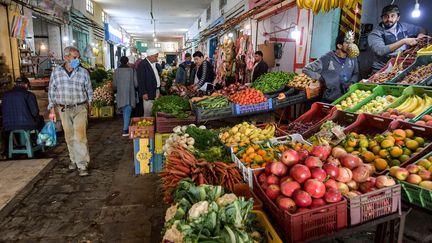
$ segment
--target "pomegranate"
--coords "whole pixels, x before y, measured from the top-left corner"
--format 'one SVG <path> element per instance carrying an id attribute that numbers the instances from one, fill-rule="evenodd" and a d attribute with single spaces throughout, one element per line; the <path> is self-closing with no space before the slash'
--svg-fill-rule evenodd
<path id="1" fill-rule="evenodd" d="M 309 156 L 309 152 L 305 149 L 301 149 L 298 151 L 299 157 L 299 161 L 303 161 Z"/>
<path id="2" fill-rule="evenodd" d="M 281 184 L 286 181 L 286 182 L 293 181 L 295 180 L 290 176 L 286 176 L 282 178 L 279 183 Z"/>
<path id="3" fill-rule="evenodd" d="M 376 169 L 374 165 L 366 163 L 367 164 L 362 164 L 367 167 L 369 171 L 369 175 L 373 175 L 376 171 Z"/>
<path id="4" fill-rule="evenodd" d="M 269 185 L 267 189 L 266 190 L 266 194 L 271 200 L 275 200 L 280 194 L 281 193 L 280 191 L 280 187 L 277 185 L 272 184 L 274 185 Z"/>
<path id="5" fill-rule="evenodd" d="M 346 155 L 347 154 L 346 150 L 340 147 L 334 147 L 331 152 L 331 155 L 335 158 L 340 158 Z"/>
<path id="6" fill-rule="evenodd" d="M 290 175 L 298 182 L 301 184 L 311 177 L 311 173 L 308 167 L 305 166 L 300 164 L 297 164 L 293 166 L 290 171 Z"/>
<path id="7" fill-rule="evenodd" d="M 345 193 L 349 192 L 349 186 L 348 188 L 347 184 L 341 182 L 337 182 L 338 191 L 342 192 L 340 193 L 343 194 L 347 194 Z"/>
<path id="8" fill-rule="evenodd" d="M 310 157 L 307 157 L 304 163 L 307 167 L 311 169 L 317 167 L 321 168 L 323 166 L 323 162 L 317 157 L 313 156 L 308 156 Z"/>
<path id="9" fill-rule="evenodd" d="M 310 154 L 319 158 L 320 160 L 325 161 L 329 156 L 331 152 L 331 147 L 326 145 L 320 145 L 313 147 L 312 152 L 311 150 Z"/>
<path id="10" fill-rule="evenodd" d="M 262 185 L 261 183 L 261 189 L 262 187 L 263 191 L 266 191 L 269 186 L 270 185 L 266 182 L 265 181 Z"/>
<path id="11" fill-rule="evenodd" d="M 267 177 L 267 181 L 266 181 L 268 185 L 277 184 L 278 186 L 279 182 L 279 177 L 276 177 L 278 176 L 271 174 L 273 175 L 271 175 Z"/>
<path id="12" fill-rule="evenodd" d="M 357 181 L 352 180 L 346 183 L 346 184 L 350 190 L 350 191 L 353 190 L 357 190 L 359 186 L 359 183 L 355 182 Z"/>
<path id="13" fill-rule="evenodd" d="M 311 209 L 319 207 L 326 205 L 326 203 L 324 199 L 320 198 L 316 198 L 312 200 Z"/>
<path id="14" fill-rule="evenodd" d="M 360 183 L 363 182 L 367 181 L 367 180 L 370 176 L 370 166 L 364 165 L 364 164 L 359 166 L 352 171 L 352 179 L 355 181 Z"/>
<path id="15" fill-rule="evenodd" d="M 330 176 L 330 178 L 334 178 L 333 179 L 338 177 L 339 175 L 339 168 L 337 166 L 330 164 L 324 164 L 323 168 L 326 173 L 326 174 Z"/>
<path id="16" fill-rule="evenodd" d="M 337 183 L 334 179 L 330 179 L 328 180 L 324 183 L 326 187 L 326 189 L 332 188 L 334 189 L 338 189 Z"/>
<path id="17" fill-rule="evenodd" d="M 330 156 L 326 161 L 326 163 L 331 164 L 337 167 L 341 166 L 340 160 L 337 158 L 332 157 L 334 156 Z"/>
<path id="18" fill-rule="evenodd" d="M 287 172 L 288 168 L 287 167 L 284 163 L 280 162 L 273 162 L 271 166 L 271 173 L 279 177 L 283 177 Z"/>
<path id="19" fill-rule="evenodd" d="M 281 162 L 288 166 L 291 166 L 298 163 L 300 158 L 298 152 L 293 149 L 288 149 L 283 152 L 280 158 Z"/>
<path id="20" fill-rule="evenodd" d="M 262 184 L 267 181 L 267 175 L 265 173 L 261 173 L 258 178 L 259 184 Z"/>
<path id="21" fill-rule="evenodd" d="M 317 179 L 322 182 L 326 179 L 327 175 L 324 169 L 320 168 L 315 167 L 317 168 L 312 168 L 311 171 L 312 178 Z"/>
<path id="22" fill-rule="evenodd" d="M 301 185 L 296 181 L 288 181 L 290 182 L 285 182 L 281 183 L 280 188 L 281 186 L 281 193 L 286 196 L 288 197 L 292 197 L 294 191 L 301 188 Z"/>
<path id="23" fill-rule="evenodd" d="M 305 183 L 303 188 L 304 188 L 305 191 L 309 193 L 309 195 L 313 198 L 319 198 L 323 197 L 326 191 L 325 184 L 320 181 L 316 179 L 308 179 Z"/>
<path id="24" fill-rule="evenodd" d="M 330 188 L 326 193 L 325 192 L 324 198 L 327 203 L 334 203 L 338 202 L 342 200 L 342 193 L 335 189 Z"/>
<path id="25" fill-rule="evenodd" d="M 345 183 L 351 180 L 352 178 L 352 171 L 348 168 L 344 167 L 340 167 L 339 170 L 339 174 L 337 178 L 336 176 L 336 180 L 340 182 L 344 182 Z"/>
<path id="26" fill-rule="evenodd" d="M 343 195 L 349 198 L 354 198 L 360 195 L 361 195 L 361 193 L 357 191 L 350 191 L 347 193 Z"/>
<path id="27" fill-rule="evenodd" d="M 312 199 L 310 195 L 306 192 L 302 190 L 299 189 L 295 191 L 293 195 L 294 200 L 297 206 L 302 207 L 308 207 L 311 205 L 312 201 Z"/>
<path id="28" fill-rule="evenodd" d="M 288 211 L 290 213 L 295 213 L 296 209 L 297 211 L 296 203 L 291 198 L 285 197 L 281 197 L 283 198 L 279 198 L 279 200 L 277 202 L 279 208 L 283 210 Z"/>
<path id="29" fill-rule="evenodd" d="M 268 175 L 272 174 L 271 170 L 272 162 L 268 162 L 270 163 L 267 163 L 265 167 L 265 171 L 266 175 Z"/>
<path id="30" fill-rule="evenodd" d="M 351 154 L 347 154 L 340 159 L 341 161 L 342 166 L 343 166 L 351 170 L 361 165 L 362 163 L 361 159 L 357 156 Z"/>
<path id="31" fill-rule="evenodd" d="M 360 192 L 365 193 L 369 192 L 373 188 L 374 188 L 375 185 L 376 184 L 371 181 L 367 181 L 359 184 L 359 188 L 358 188 Z"/>

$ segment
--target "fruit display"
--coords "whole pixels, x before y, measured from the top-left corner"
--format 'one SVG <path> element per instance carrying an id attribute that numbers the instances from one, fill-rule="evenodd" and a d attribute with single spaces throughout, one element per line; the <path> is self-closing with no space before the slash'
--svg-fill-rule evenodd
<path id="1" fill-rule="evenodd" d="M 143 118 L 145 119 L 140 120 L 137 122 L 131 124 L 131 126 L 136 126 L 140 127 L 151 126 L 154 124 L 153 121 L 153 119 L 149 119 Z"/>
<path id="2" fill-rule="evenodd" d="M 292 141 L 285 143 L 273 144 L 269 142 L 260 144 L 244 144 L 232 147 L 232 151 L 240 161 L 245 167 L 249 167 L 253 169 L 261 168 L 266 166 L 266 163 L 273 162 L 275 158 L 279 158 L 283 152 L 289 149 L 294 149 L 295 151 L 302 152 L 303 150 L 310 151 L 311 147 L 310 145 Z"/>
<path id="3" fill-rule="evenodd" d="M 358 155 L 363 159 L 365 163 L 369 163 L 374 166 L 377 171 L 380 172 L 386 170 L 392 166 L 398 166 L 408 160 L 426 147 L 428 143 L 424 138 L 417 136 L 413 130 L 409 129 L 395 129 L 395 130 L 373 136 L 373 137 L 362 134 L 358 134 L 353 132 L 349 133 L 347 137 L 339 146 L 342 147 L 349 153 Z"/>
<path id="4" fill-rule="evenodd" d="M 235 84 L 230 84 L 229 86 L 225 86 L 223 89 L 215 91 L 212 95 L 222 95 L 226 97 L 228 97 L 238 92 L 239 91 L 247 89 L 248 87 L 242 84 L 238 83 L 233 83 Z"/>
<path id="5" fill-rule="evenodd" d="M 98 107 L 104 106 L 108 106 L 113 104 L 114 102 L 114 95 L 112 86 L 112 82 L 107 82 L 104 84 L 96 88 L 93 93 L 93 104 Z"/>
<path id="6" fill-rule="evenodd" d="M 322 12 L 328 12 L 333 9 L 338 8 L 344 8 L 351 9 L 356 7 L 362 1 L 358 0 L 313 0 L 315 1 L 307 0 L 298 0 L 296 1 L 298 8 L 308 9 L 312 10 L 314 15 L 321 11 Z"/>
<path id="7" fill-rule="evenodd" d="M 432 98 L 425 94 L 422 96 L 416 95 L 412 95 L 407 98 L 402 104 L 394 108 L 395 109 L 400 112 L 411 113 L 415 115 L 413 116 L 417 116 L 432 106 Z"/>
<path id="8" fill-rule="evenodd" d="M 148 138 L 150 133 L 151 134 L 152 134 L 154 127 L 153 128 L 154 122 L 154 120 L 149 118 L 133 118 L 129 127 L 129 137 L 130 139 L 141 138 Z M 135 119 L 140 119 L 138 120 L 133 120 Z"/>
<path id="9" fill-rule="evenodd" d="M 432 127 L 432 116 L 431 114 L 427 114 L 425 115 L 419 120 L 414 123 L 416 124 L 425 126 L 429 126 Z"/>
<path id="10" fill-rule="evenodd" d="M 347 54 L 349 58 L 355 58 L 359 56 L 360 52 L 360 51 L 358 47 L 355 43 L 355 33 L 351 30 L 346 32 L 344 40 L 348 45 L 347 50 Z M 331 0 L 334 1 L 336 0 Z"/>
<path id="11" fill-rule="evenodd" d="M 267 101 L 267 99 L 262 92 L 252 88 L 247 88 L 245 89 L 240 91 L 230 96 L 228 99 L 234 103 L 241 105 L 257 104 L 260 103 Z"/>
<path id="12" fill-rule="evenodd" d="M 200 101 L 195 102 L 195 104 L 197 107 L 205 109 L 220 108 L 229 106 L 229 101 L 226 97 L 222 96 L 212 96 L 202 99 L 198 100 Z"/>
<path id="13" fill-rule="evenodd" d="M 189 180 L 182 180 L 174 189 L 174 203 L 166 210 L 162 242 L 173 242 L 171 243 L 183 242 L 265 242 L 265 232 L 258 226 L 256 217 L 252 211 L 253 207 L 253 199 L 246 200 L 231 193 L 225 193 L 222 187 L 218 186 L 206 185 L 197 186 Z"/>
<path id="14" fill-rule="evenodd" d="M 397 166 L 390 167 L 389 173 L 390 175 L 400 181 L 404 181 L 411 184 L 417 185 L 426 189 L 432 190 L 432 156 L 427 157 L 429 158 L 424 158 L 420 160 L 415 164 L 411 164 L 406 166 L 405 168 Z"/>
<path id="15" fill-rule="evenodd" d="M 267 125 L 264 129 L 258 128 L 256 126 L 246 122 L 238 124 L 226 131 L 221 132 L 219 135 L 220 140 L 227 146 L 231 146 L 239 144 L 242 142 L 245 143 L 256 142 L 272 138 L 274 137 L 276 128 L 275 125 L 271 124 Z"/>
<path id="16" fill-rule="evenodd" d="M 378 73 L 377 73 L 372 77 L 368 79 L 368 83 L 383 83 L 386 81 L 391 80 L 397 76 L 400 72 L 398 68 L 394 68 L 389 71 Z"/>
<path id="17" fill-rule="evenodd" d="M 407 112 L 400 112 L 397 110 L 393 108 L 388 108 L 386 111 L 379 114 L 381 116 L 387 118 L 399 120 L 406 120 L 415 118 L 415 116 L 413 113 Z"/>
<path id="18" fill-rule="evenodd" d="M 400 83 L 403 84 L 415 84 L 431 76 L 432 74 L 432 63 L 429 64 L 417 67 L 414 71 L 413 69 L 410 73 L 409 72 L 406 76 Z"/>
<path id="19" fill-rule="evenodd" d="M 294 78 L 297 74 L 292 72 L 291 73 L 285 72 L 270 72 L 262 75 L 252 83 L 252 88 L 254 88 L 264 93 L 268 93 L 276 91 L 284 87 L 288 82 Z"/>
<path id="20" fill-rule="evenodd" d="M 397 98 L 391 95 L 386 95 L 384 96 L 378 96 L 374 99 L 368 103 L 362 106 L 356 113 L 375 113 L 379 112 L 383 110 L 388 106 L 392 104 L 396 99 Z"/>
<path id="21" fill-rule="evenodd" d="M 345 110 L 353 107 L 368 97 L 372 94 L 372 91 L 368 90 L 358 90 L 360 89 L 356 90 L 352 93 L 344 100 L 343 100 L 338 104 L 336 104 L 337 109 L 341 110 Z"/>
<path id="22" fill-rule="evenodd" d="M 345 135 L 343 132 L 344 127 L 343 127 L 336 123 L 330 120 L 325 122 L 320 126 L 320 130 L 308 139 L 312 144 L 317 145 L 321 144 L 326 145 L 336 145 L 340 143 L 344 138 L 345 140 Z"/>
<path id="23" fill-rule="evenodd" d="M 306 74 L 303 73 L 296 76 L 290 81 L 289 81 L 287 85 L 290 87 L 293 87 L 299 89 L 304 90 L 314 84 L 318 84 L 319 86 L 319 81 L 313 79 L 306 75 Z"/>
<path id="24" fill-rule="evenodd" d="M 406 50 L 402 53 L 402 56 L 416 56 L 418 51 L 423 48 L 425 48 L 431 45 L 432 39 L 432 37 L 426 36 L 422 37 L 417 40 L 417 44 Z"/>
<path id="25" fill-rule="evenodd" d="M 294 134 L 299 133 L 297 134 L 302 134 L 312 127 L 312 126 L 316 124 L 313 122 L 304 122 L 306 123 L 298 122 L 291 122 L 284 128 L 282 129 L 288 133 L 286 134 Z"/>

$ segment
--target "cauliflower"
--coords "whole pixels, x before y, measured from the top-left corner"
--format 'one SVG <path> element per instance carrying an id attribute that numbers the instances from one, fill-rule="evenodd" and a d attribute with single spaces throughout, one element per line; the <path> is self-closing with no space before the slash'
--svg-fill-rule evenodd
<path id="1" fill-rule="evenodd" d="M 209 202 L 207 201 L 201 201 L 193 205 L 192 206 L 188 212 L 188 217 L 189 221 L 191 221 L 198 218 L 203 214 L 204 214 L 208 213 L 209 207 Z"/>
<path id="2" fill-rule="evenodd" d="M 232 193 L 228 194 L 226 194 L 221 197 L 216 200 L 218 201 L 216 201 L 219 207 L 224 207 L 232 203 L 238 199 L 236 195 Z"/>
<path id="3" fill-rule="evenodd" d="M 178 243 L 182 243 L 183 241 L 184 236 L 177 228 L 179 221 L 176 221 L 172 226 L 171 228 L 166 231 L 164 236 L 162 242 L 168 241 L 169 242 Z"/>
<path id="4" fill-rule="evenodd" d="M 165 222 L 166 222 L 172 219 L 176 215 L 178 206 L 178 202 L 177 204 L 173 205 L 167 209 L 165 217 Z"/>

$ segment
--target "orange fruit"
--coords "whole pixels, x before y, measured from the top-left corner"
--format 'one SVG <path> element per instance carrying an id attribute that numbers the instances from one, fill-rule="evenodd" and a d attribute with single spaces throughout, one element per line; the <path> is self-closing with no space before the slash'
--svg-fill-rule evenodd
<path id="1" fill-rule="evenodd" d="M 405 143 L 406 147 L 410 149 L 411 150 L 415 151 L 420 145 L 419 144 L 416 140 L 410 140 Z"/>
<path id="2" fill-rule="evenodd" d="M 266 155 L 266 151 L 262 149 L 258 150 L 257 154 L 261 156 L 262 156 Z"/>
<path id="3" fill-rule="evenodd" d="M 429 169 L 430 168 L 432 164 L 429 160 L 425 159 L 421 159 L 417 164 L 417 165 L 422 166 L 426 169 Z"/>
<path id="4" fill-rule="evenodd" d="M 405 162 L 410 159 L 410 156 L 404 154 L 399 157 L 399 161 L 402 163 Z"/>
<path id="5" fill-rule="evenodd" d="M 400 129 L 397 129 L 393 131 L 393 136 L 396 141 L 402 141 L 406 138 L 406 134 L 404 130 Z"/>
<path id="6" fill-rule="evenodd" d="M 369 149 L 374 149 L 372 148 L 378 145 L 378 142 L 374 140 L 369 140 Z"/>
<path id="7" fill-rule="evenodd" d="M 373 153 L 369 151 L 363 151 L 361 154 L 361 155 L 367 163 L 368 162 L 373 162 L 375 158 L 375 157 L 374 153 Z"/>
<path id="8" fill-rule="evenodd" d="M 347 141 L 347 145 L 350 147 L 356 147 L 358 144 L 358 140 L 352 137 L 350 137 Z"/>
<path id="9" fill-rule="evenodd" d="M 432 166 L 430 166 L 428 170 L 428 171 L 432 173 Z"/>
<path id="10" fill-rule="evenodd" d="M 414 131 L 411 129 L 406 129 L 405 132 L 407 138 L 412 138 L 414 135 Z"/>
<path id="11" fill-rule="evenodd" d="M 386 169 L 388 166 L 388 164 L 386 160 L 381 158 L 378 158 L 374 160 L 374 164 L 376 168 L 378 171 L 382 171 Z"/>
<path id="12" fill-rule="evenodd" d="M 380 156 L 378 157 L 385 158 L 389 156 L 389 151 L 385 149 L 381 149 L 378 154 Z"/>
<path id="13" fill-rule="evenodd" d="M 357 155 L 356 156 L 360 155 L 360 152 L 358 151 L 354 151 L 350 153 L 353 155 Z"/>
<path id="14" fill-rule="evenodd" d="M 235 153 L 235 155 L 238 151 L 238 147 L 236 146 L 237 147 L 233 147 L 233 153 Z"/>
<path id="15" fill-rule="evenodd" d="M 252 159 L 249 157 L 248 156 L 245 160 L 245 164 L 246 163 L 248 164 L 252 162 Z"/>
<path id="16" fill-rule="evenodd" d="M 376 155 L 378 155 L 381 149 L 381 147 L 377 145 L 378 146 L 374 146 L 372 149 L 372 152 Z"/>
<path id="17" fill-rule="evenodd" d="M 259 162 L 263 162 L 263 159 L 261 155 L 257 154 L 256 153 L 253 159 L 254 161 Z"/>
<path id="18" fill-rule="evenodd" d="M 415 137 L 415 139 L 414 140 L 418 142 L 419 146 L 423 146 L 425 142 L 425 140 L 421 137 Z"/>
<path id="19" fill-rule="evenodd" d="M 352 137 L 357 138 L 360 136 L 355 132 L 351 132 L 349 135 Z"/>
<path id="20" fill-rule="evenodd" d="M 403 140 L 399 140 L 398 142 L 397 140 L 395 144 L 399 146 L 404 146 L 405 144 L 405 142 Z"/>
<path id="21" fill-rule="evenodd" d="M 389 148 L 394 146 L 394 141 L 390 140 L 386 138 L 386 139 L 381 142 L 381 147 L 385 149 L 385 148 Z"/>
<path id="22" fill-rule="evenodd" d="M 390 149 L 390 154 L 393 158 L 397 158 L 401 156 L 403 153 L 403 149 L 399 147 L 395 146 Z"/>
<path id="23" fill-rule="evenodd" d="M 260 149 L 260 146 L 256 144 L 255 144 L 253 145 L 252 146 L 255 151 L 256 151 Z"/>
<path id="24" fill-rule="evenodd" d="M 255 152 L 255 149 L 252 147 L 249 147 L 248 149 L 247 147 L 246 154 L 250 155 L 248 154 L 251 154 Z"/>

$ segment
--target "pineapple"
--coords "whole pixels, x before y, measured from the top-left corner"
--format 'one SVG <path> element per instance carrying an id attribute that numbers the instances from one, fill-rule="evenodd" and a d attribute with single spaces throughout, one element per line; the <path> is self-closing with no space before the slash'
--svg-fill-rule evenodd
<path id="1" fill-rule="evenodd" d="M 358 46 L 354 43 L 354 37 L 355 35 L 353 31 L 350 31 L 346 33 L 345 38 L 345 42 L 348 43 L 347 53 L 348 57 L 353 58 L 355 58 L 359 56 L 359 50 Z"/>

